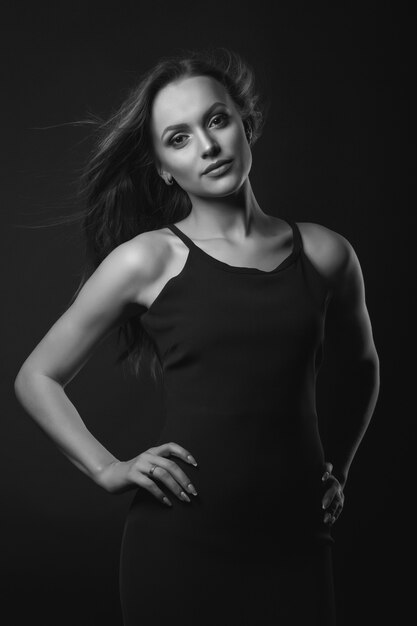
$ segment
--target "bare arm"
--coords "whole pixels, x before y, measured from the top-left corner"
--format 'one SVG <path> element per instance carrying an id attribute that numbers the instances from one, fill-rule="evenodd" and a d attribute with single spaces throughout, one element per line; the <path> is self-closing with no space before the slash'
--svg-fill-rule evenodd
<path id="1" fill-rule="evenodd" d="M 140 287 L 141 277 L 140 268 L 145 267 L 145 258 L 141 259 L 140 247 L 134 248 L 126 244 L 113 251 L 101 264 L 83 287 L 74 303 L 56 322 L 24 362 L 15 380 L 15 392 L 18 399 L 27 412 L 60 449 L 77 467 L 94 480 L 98 479 L 103 468 L 117 459 L 99 443 L 88 430 L 76 409 L 64 391 L 65 386 L 70 382 L 91 356 L 94 350 L 115 328 L 122 319 L 132 313 L 134 300 Z"/>
<path id="2" fill-rule="evenodd" d="M 196 495 L 195 489 L 186 473 L 172 460 L 164 457 L 174 455 L 195 466 L 196 461 L 189 451 L 177 443 L 169 442 L 150 448 L 127 461 L 119 461 L 90 433 L 78 412 L 64 391 L 65 387 L 89 359 L 96 347 L 127 318 L 137 311 L 138 295 L 148 282 L 159 275 L 170 255 L 163 246 L 159 255 L 151 254 L 153 243 L 146 232 L 133 242 L 126 242 L 111 252 L 104 260 L 85 284 L 74 302 L 52 327 L 26 360 L 19 371 L 15 381 L 16 396 L 28 413 L 73 464 L 110 493 L 120 493 L 139 486 L 147 490 L 156 498 L 168 506 L 173 505 L 162 489 L 152 479 L 157 478 L 169 488 L 179 499 L 189 501 L 187 492 Z"/>
<path id="3" fill-rule="evenodd" d="M 351 464 L 373 414 L 379 391 L 379 360 L 373 338 L 371 323 L 365 301 L 365 287 L 359 260 L 352 246 L 345 237 L 324 227 L 310 224 L 311 233 L 310 246 L 310 251 L 320 270 L 326 277 L 331 286 L 331 298 L 328 305 L 325 328 L 325 342 L 324 351 L 325 357 L 332 365 L 332 382 L 335 386 L 333 395 L 338 401 L 328 421 L 326 444 L 326 457 L 333 463 L 334 474 L 343 487 L 346 482 Z"/>

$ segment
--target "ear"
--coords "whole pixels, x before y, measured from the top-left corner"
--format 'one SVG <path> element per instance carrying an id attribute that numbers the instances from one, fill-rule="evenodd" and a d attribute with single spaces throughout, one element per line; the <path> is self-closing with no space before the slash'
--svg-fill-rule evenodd
<path id="1" fill-rule="evenodd" d="M 163 178 L 167 174 L 163 169 L 162 165 L 159 159 L 155 156 L 154 155 L 153 163 L 157 174 Z"/>
<path id="2" fill-rule="evenodd" d="M 171 174 L 164 170 L 160 167 L 156 166 L 156 169 L 158 174 L 168 186 L 173 184 L 173 179 Z"/>
<path id="3" fill-rule="evenodd" d="M 164 181 L 167 185 L 171 185 L 173 181 L 172 178 L 172 176 L 167 172 L 163 170 L 162 171 L 158 171 L 159 174 Z"/>

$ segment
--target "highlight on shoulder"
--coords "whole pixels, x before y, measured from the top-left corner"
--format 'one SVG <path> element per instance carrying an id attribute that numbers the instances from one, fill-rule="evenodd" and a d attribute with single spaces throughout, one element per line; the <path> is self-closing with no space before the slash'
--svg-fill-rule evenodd
<path id="1" fill-rule="evenodd" d="M 135 279 L 137 291 L 135 299 L 141 305 L 139 293 L 144 290 L 163 273 L 171 258 L 172 252 L 172 247 L 166 233 L 161 230 L 143 232 L 117 247 L 109 256 L 114 256 L 115 262 L 118 256 L 121 270 L 130 273 Z"/>
<path id="2" fill-rule="evenodd" d="M 146 274 L 148 273 L 153 274 L 156 268 L 155 267 L 169 255 L 170 249 L 169 241 L 162 229 L 151 231 L 143 232 L 118 247 L 120 248 L 125 247 L 125 253 L 127 257 L 131 256 L 131 262 L 137 265 L 139 271 Z"/>
<path id="3" fill-rule="evenodd" d="M 352 263 L 358 262 L 353 247 L 346 237 L 335 231 L 327 227 L 317 223 L 307 222 L 297 222 L 301 234 L 304 251 L 306 255 L 317 270 L 331 283 L 336 283 Z"/>

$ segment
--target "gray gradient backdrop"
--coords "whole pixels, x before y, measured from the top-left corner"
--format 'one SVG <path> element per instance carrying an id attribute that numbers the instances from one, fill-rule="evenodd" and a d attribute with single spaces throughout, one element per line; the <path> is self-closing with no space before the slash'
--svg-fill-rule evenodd
<path id="1" fill-rule="evenodd" d="M 63 457 L 17 404 L 12 383 L 22 362 L 64 309 L 80 278 L 82 248 L 76 227 L 32 228 L 45 220 L 76 209 L 71 198 L 77 173 L 91 144 L 88 129 L 69 125 L 45 129 L 84 118 L 90 112 L 106 115 L 119 104 L 138 76 L 161 56 L 196 47 L 230 46 L 253 65 L 261 92 L 270 103 L 264 135 L 255 146 L 251 181 L 260 206 L 268 213 L 326 225 L 349 238 L 359 257 L 365 278 L 367 301 L 381 363 L 381 391 L 374 418 L 354 461 L 346 491 L 345 510 L 333 530 L 336 586 L 340 624 L 400 623 L 408 592 L 404 571 L 411 534 L 407 480 L 413 382 L 410 360 L 411 294 L 414 276 L 407 186 L 409 102 L 407 98 L 408 58 L 407 16 L 398 3 L 353 4 L 278 2 L 274 17 L 267 3 L 181 2 L 162 3 L 122 2 L 4 3 L 2 11 L 3 76 L 2 153 L 2 331 L 1 388 L 2 392 L 1 469 L 3 505 L 1 517 L 2 588 L 12 617 L 7 624 L 76 625 L 121 626 L 117 573 L 123 520 L 134 492 L 118 496 L 107 495 Z M 140 382 L 126 376 L 113 364 L 118 351 L 115 335 L 102 345 L 66 391 L 92 432 L 119 458 L 128 459 L 150 446 L 162 422 L 160 395 L 146 374 Z M 319 389 L 319 411 L 331 413 L 339 400 L 331 395 L 331 373 L 324 363 Z M 186 612 L 187 597 L 178 598 Z"/>

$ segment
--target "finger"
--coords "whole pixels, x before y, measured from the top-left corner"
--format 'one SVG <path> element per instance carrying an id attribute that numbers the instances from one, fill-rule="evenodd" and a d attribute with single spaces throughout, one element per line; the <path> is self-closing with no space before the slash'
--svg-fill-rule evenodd
<path id="1" fill-rule="evenodd" d="M 177 482 L 181 487 L 179 491 L 183 489 L 194 495 L 197 495 L 197 492 L 189 477 L 187 475 L 178 465 L 178 464 L 171 460 L 160 456 L 159 457 L 153 456 L 155 457 L 151 457 L 151 463 L 167 470 Z M 161 473 L 158 473 L 158 479 Z M 178 490 L 176 484 L 176 493 Z M 156 468 L 153 473 L 155 475 Z M 187 498 L 181 498 L 185 500 Z"/>
<path id="2" fill-rule="evenodd" d="M 339 502 L 335 499 L 330 507 L 329 507 L 324 516 L 324 523 L 326 523 L 333 524 L 336 520 L 340 514 L 342 507 Z"/>
<path id="3" fill-rule="evenodd" d="M 330 525 L 330 526 L 334 524 L 336 520 L 336 518 L 328 513 L 327 512 L 324 519 L 324 523 Z"/>
<path id="4" fill-rule="evenodd" d="M 324 468 L 325 470 L 323 476 L 322 475 L 322 480 L 325 481 L 329 478 L 332 472 L 333 468 L 333 467 L 332 463 L 328 462 L 325 462 L 324 464 Z"/>
<path id="5" fill-rule="evenodd" d="M 143 474 L 139 472 L 133 477 L 133 481 L 141 487 L 145 489 L 151 493 L 156 499 L 160 501 L 165 505 L 172 506 L 172 503 L 162 490 L 157 486 L 155 482 Z"/>
<path id="6" fill-rule="evenodd" d="M 197 462 L 190 452 L 182 446 L 174 442 L 168 442 L 155 447 L 149 450 L 158 455 L 164 456 L 168 456 L 172 454 L 182 459 L 186 462 L 195 466 L 197 466 Z"/>
<path id="7" fill-rule="evenodd" d="M 165 464 L 168 466 L 174 466 L 179 467 L 172 461 L 162 457 L 153 455 L 146 451 L 139 456 L 132 468 L 134 477 L 137 473 L 152 480 L 157 479 L 163 482 L 180 500 L 190 502 L 190 499 L 182 488 L 174 479 L 170 472 L 162 466 Z M 195 489 L 188 479 L 189 490 Z M 181 473 L 187 478 L 183 472 Z"/>
<path id="8" fill-rule="evenodd" d="M 342 511 L 342 507 L 339 506 L 335 511 L 333 514 L 333 520 L 336 521 L 339 517 Z"/>
<path id="9" fill-rule="evenodd" d="M 334 498 L 332 503 L 328 509 L 331 513 L 331 514 L 337 518 L 338 514 L 339 515 L 343 508 L 344 504 L 344 497 L 342 493 L 338 492 Z"/>
<path id="10" fill-rule="evenodd" d="M 191 502 L 190 498 L 182 487 L 178 483 L 173 477 L 170 471 L 166 469 L 161 465 L 154 463 L 154 469 L 151 475 L 152 479 L 158 480 L 164 483 L 168 489 L 169 489 L 177 496 L 179 500 L 187 502 Z M 155 457 L 155 459 L 158 459 L 158 464 L 162 457 Z"/>
<path id="11" fill-rule="evenodd" d="M 327 523 L 333 524 L 338 518 L 343 509 L 343 499 L 340 498 L 338 493 L 334 498 L 331 504 L 328 508 L 325 514 L 324 518 L 324 522 Z"/>
<path id="12" fill-rule="evenodd" d="M 322 500 L 322 507 L 323 509 L 327 509 L 331 504 L 334 498 L 338 492 L 338 486 L 336 485 L 332 485 L 325 493 Z"/>
<path id="13" fill-rule="evenodd" d="M 333 514 L 329 512 L 330 513 L 326 513 L 325 519 L 324 521 L 330 525 L 333 525 L 340 515 L 342 509 L 339 506 L 334 512 Z"/>
<path id="14" fill-rule="evenodd" d="M 342 487 L 336 477 L 332 475 L 329 475 L 329 476 L 325 482 L 326 482 L 326 486 L 328 490 L 327 492 L 326 490 L 326 494 L 332 489 L 335 491 L 339 493 L 343 493 Z M 324 498 L 326 496 L 323 496 L 323 500 Z"/>
<path id="15" fill-rule="evenodd" d="M 332 518 L 336 519 L 338 514 L 339 508 L 340 508 L 339 503 L 335 502 L 333 502 L 326 512 L 326 515 Z"/>

